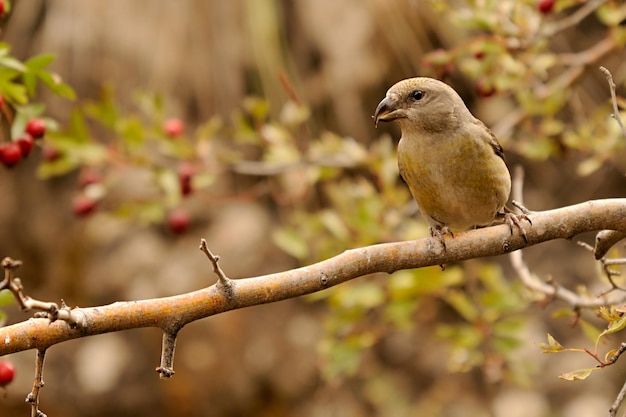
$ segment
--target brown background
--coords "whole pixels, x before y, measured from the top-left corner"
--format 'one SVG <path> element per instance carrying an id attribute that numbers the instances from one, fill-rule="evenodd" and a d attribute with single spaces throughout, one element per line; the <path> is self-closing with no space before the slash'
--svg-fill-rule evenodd
<path id="1" fill-rule="evenodd" d="M 228 116 L 250 93 L 267 97 L 275 113 L 287 98 L 276 74 L 288 73 L 301 99 L 313 107 L 313 126 L 317 131 L 330 130 L 368 144 L 378 136 L 370 117 L 378 101 L 394 81 L 419 74 L 423 54 L 437 47 L 454 46 L 465 34 L 436 16 L 426 1 L 378 0 L 234 0 L 106 0 L 20 0 L 2 30 L 2 36 L 20 60 L 45 51 L 57 55 L 53 68 L 76 90 L 81 100 L 96 99 L 104 82 L 111 82 L 128 109 L 135 89 L 164 93 L 167 113 L 182 118 L 192 127 L 215 114 Z M 42 398 L 43 411 L 50 416 L 363 416 L 392 415 L 368 404 L 393 401 L 394 393 L 365 391 L 363 380 L 327 382 L 320 379 L 316 345 L 322 333 L 323 303 L 297 299 L 220 315 L 190 325 L 181 332 L 176 357 L 176 377 L 161 382 L 153 370 L 159 360 L 160 333 L 152 328 L 77 340 L 50 349 Z M 272 245 L 269 236 L 274 220 L 269 206 L 257 201 L 216 201 L 201 207 L 202 221 L 184 237 L 174 239 L 157 228 L 133 227 L 100 214 L 84 222 L 73 217 L 70 208 L 75 186 L 75 175 L 42 181 L 34 177 L 38 154 L 12 171 L 0 170 L 0 254 L 24 260 L 21 275 L 32 296 L 53 301 L 62 298 L 70 305 L 89 306 L 124 300 L 164 296 L 192 290 L 214 282 L 208 263 L 196 248 L 200 237 L 206 237 L 230 277 L 250 276 L 292 268 L 297 264 Z M 606 411 L 625 375 L 618 367 L 579 385 L 557 380 L 558 373 L 588 365 L 581 357 L 541 355 L 537 346 L 553 326 L 574 343 L 588 343 L 562 322 L 552 322 L 548 311 L 536 308 L 522 352 L 539 372 L 528 388 L 503 383 L 488 394 L 446 370 L 442 353 L 423 345 L 425 328 L 393 335 L 373 350 L 383 364 L 396 369 L 395 377 L 420 406 L 395 407 L 395 415 L 462 415 L 483 415 L 492 405 L 496 416 L 583 416 Z M 560 160 L 530 162 L 510 153 L 509 164 L 522 162 L 527 169 L 526 202 L 530 208 L 541 210 L 596 198 L 624 196 L 624 174 L 610 164 L 585 179 L 575 175 L 576 154 Z M 566 282 L 593 284 L 596 265 L 570 242 L 556 242 L 525 251 L 538 274 L 556 274 Z M 0 415 L 28 415 L 23 400 L 32 382 L 34 351 L 11 356 L 17 367 L 17 379 L 0 402 Z M 455 84 L 474 112 L 491 125 L 502 116 L 499 104 L 481 106 L 466 79 Z M 563 50 L 583 48 L 601 26 L 575 28 L 554 44 Z M 449 414 L 427 408 L 429 400 L 467 383 Z M 593 107 L 607 98 L 604 77 L 592 71 L 584 79 Z M 74 104 L 42 93 L 49 114 L 63 123 Z M 617 82 L 626 76 L 624 53 L 611 56 L 602 64 L 613 69 Z M 28 317 L 9 308 L 11 322 Z M 391 125 L 382 130 L 398 134 Z"/>

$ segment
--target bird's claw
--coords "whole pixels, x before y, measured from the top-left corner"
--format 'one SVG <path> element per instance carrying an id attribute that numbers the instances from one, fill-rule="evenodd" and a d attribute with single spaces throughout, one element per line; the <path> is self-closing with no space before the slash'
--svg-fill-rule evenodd
<path id="1" fill-rule="evenodd" d="M 505 223 L 509 225 L 511 233 L 512 235 L 514 231 L 514 227 L 518 229 L 523 238 L 525 243 L 528 243 L 528 239 L 526 231 L 522 224 L 522 220 L 526 220 L 532 226 L 532 222 L 526 214 L 531 214 L 529 210 L 520 205 L 518 206 L 514 201 L 514 205 L 524 212 L 522 214 L 518 214 L 508 211 L 501 214 L 502 218 L 503 218 Z"/>
<path id="2" fill-rule="evenodd" d="M 448 226 L 432 227 L 432 225 L 429 229 L 431 237 L 438 239 L 441 244 L 444 253 L 446 252 L 447 248 L 446 249 L 445 236 L 446 234 L 454 238 L 454 234 L 453 233 Z M 439 264 L 440 268 L 443 272 L 446 266 L 445 264 Z"/>
<path id="3" fill-rule="evenodd" d="M 444 252 L 446 252 L 447 247 L 446 246 L 445 239 L 445 235 L 449 235 L 453 238 L 454 238 L 454 234 L 453 233 L 448 226 L 434 227 L 431 226 L 429 229 L 431 237 L 438 239 L 442 246 Z"/>
<path id="4" fill-rule="evenodd" d="M 527 208 L 519 202 L 515 200 L 512 200 L 511 202 L 513 206 L 514 206 L 518 209 L 525 215 L 527 216 L 532 214 L 532 211 Z M 525 221 L 526 219 L 532 226 L 532 223 L 528 217 L 525 217 Z"/>

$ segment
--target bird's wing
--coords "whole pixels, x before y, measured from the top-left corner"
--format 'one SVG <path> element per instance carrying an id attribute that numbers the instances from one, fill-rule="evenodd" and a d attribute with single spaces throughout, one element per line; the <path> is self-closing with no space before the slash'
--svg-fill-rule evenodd
<path id="1" fill-rule="evenodd" d="M 503 149 L 494 133 L 479 119 L 475 119 L 476 123 L 479 124 L 480 130 L 484 132 L 485 139 L 493 149 L 494 153 L 504 160 L 505 160 L 504 150 Z"/>

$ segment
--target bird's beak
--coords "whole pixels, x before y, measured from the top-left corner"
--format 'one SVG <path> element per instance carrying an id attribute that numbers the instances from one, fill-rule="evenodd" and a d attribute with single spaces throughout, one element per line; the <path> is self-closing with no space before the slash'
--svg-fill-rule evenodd
<path id="1" fill-rule="evenodd" d="M 386 121 L 384 122 L 392 121 L 396 119 L 406 117 L 405 112 L 403 108 L 399 107 L 399 100 L 393 97 L 388 96 L 383 99 L 378 105 L 373 116 L 375 123 L 376 128 L 379 121 Z"/>

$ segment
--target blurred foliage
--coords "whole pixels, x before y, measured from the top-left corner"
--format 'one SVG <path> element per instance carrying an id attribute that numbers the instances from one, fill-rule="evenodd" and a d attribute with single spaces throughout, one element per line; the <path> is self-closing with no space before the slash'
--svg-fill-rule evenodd
<path id="1" fill-rule="evenodd" d="M 603 37 L 596 39 L 587 49 L 572 53 L 559 52 L 553 38 L 572 28 L 577 28 L 581 20 L 573 16 L 580 13 L 578 1 L 564 0 L 556 1 L 553 15 L 545 15 L 537 9 L 537 1 L 505 1 L 469 2 L 468 7 L 448 7 L 446 2 L 435 2 L 454 23 L 469 30 L 472 35 L 449 50 L 436 50 L 426 55 L 424 63 L 434 75 L 445 77 L 456 70 L 474 82 L 478 95 L 510 97 L 517 107 L 502 124 L 506 124 L 506 135 L 500 135 L 506 149 L 521 154 L 528 158 L 544 159 L 562 156 L 574 150 L 588 157 L 579 163 L 580 175 L 589 175 L 625 147 L 624 141 L 618 125 L 608 115 L 612 113 L 608 97 L 602 106 L 591 109 L 591 113 L 582 113 L 580 102 L 588 98 L 579 86 L 586 75 L 586 68 L 597 69 L 604 58 L 623 49 L 626 44 L 626 28 L 623 24 L 626 13 L 626 3 L 619 1 L 596 2 L 595 6 L 589 1 L 582 17 L 590 15 L 605 26 Z M 516 141 L 506 142 L 509 137 L 515 137 Z M 626 112 L 622 111 L 622 118 L 626 117 Z M 514 132 L 508 131 L 512 124 Z"/>
<path id="2" fill-rule="evenodd" d="M 223 193 L 252 192 L 255 197 L 270 200 L 279 224 L 270 236 L 274 244 L 303 264 L 325 259 L 347 249 L 382 242 L 415 239 L 427 235 L 427 226 L 421 221 L 406 186 L 398 179 L 394 140 L 386 134 L 369 143 L 328 131 L 312 134 L 310 107 L 293 96 L 277 110 L 261 97 L 248 97 L 228 120 L 216 116 L 175 136 L 165 130 L 164 100 L 156 93 L 136 93 L 134 99 L 135 107 L 130 111 L 118 103 L 113 87 L 105 86 L 99 101 L 77 104 L 67 126 L 60 127 L 47 118 L 49 130 L 42 146 L 54 150 L 54 157 L 43 158 L 37 173 L 43 178 L 72 174 L 77 178 L 77 192 L 97 200 L 101 211 L 147 224 L 164 223 L 167 212 L 189 199 L 217 197 Z M 574 53 L 559 53 L 551 41 L 578 23 L 568 23 L 579 1 L 557 0 L 552 17 L 538 10 L 535 1 L 484 1 L 450 2 L 431 0 L 432 9 L 467 32 L 463 41 L 451 48 L 434 50 L 424 57 L 424 68 L 433 76 L 444 78 L 459 74 L 473 82 L 478 95 L 487 100 L 500 99 L 513 110 L 493 128 L 507 133 L 500 138 L 519 138 L 504 143 L 506 149 L 532 159 L 560 158 L 571 152 L 583 156 L 578 168 L 579 175 L 588 175 L 623 150 L 625 141 L 611 114 L 609 99 L 590 111 L 579 107 L 583 95 L 579 87 L 587 68 L 597 66 L 604 57 L 626 45 L 626 3 L 608 0 L 589 12 L 602 27 L 603 36 L 587 49 Z M 427 340 L 446 348 L 444 364 L 451 372 L 480 372 L 489 383 L 508 379 L 528 384 L 530 368 L 516 354 L 522 343 L 526 312 L 537 300 L 517 283 L 506 279 L 501 269 L 488 261 L 449 266 L 445 271 L 433 268 L 397 272 L 391 275 L 366 277 L 308 297 L 310 301 L 325 300 L 329 309 L 325 324 L 326 333 L 319 346 L 324 377 L 329 380 L 374 375 L 372 353 L 389 335 L 414 331 L 430 331 Z M 0 92 L 14 110 L 13 130 L 22 131 L 28 119 L 45 113 L 43 106 L 29 102 L 40 82 L 58 96 L 74 99 L 73 90 L 46 69 L 53 57 L 45 54 L 22 63 L 8 55 L 9 45 L 0 44 Z M 578 323 L 586 334 L 598 337 L 624 329 L 622 314 L 610 309 L 600 316 L 610 326 L 603 333 L 582 318 Z M 184 162 L 192 167 L 191 192 L 182 191 L 181 166 Z M 81 186 L 80 177 L 95 169 L 102 180 Z M 143 181 L 129 194 L 118 193 L 120 186 L 135 182 L 139 171 Z M 565 350 L 551 335 L 544 351 L 549 352 Z M 410 402 L 401 389 L 396 389 L 396 407 Z M 573 372 L 568 379 L 584 379 L 592 372 L 588 369 Z M 400 383 L 381 373 L 378 382 L 392 386 Z"/>

